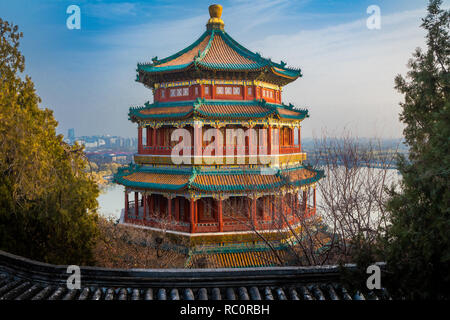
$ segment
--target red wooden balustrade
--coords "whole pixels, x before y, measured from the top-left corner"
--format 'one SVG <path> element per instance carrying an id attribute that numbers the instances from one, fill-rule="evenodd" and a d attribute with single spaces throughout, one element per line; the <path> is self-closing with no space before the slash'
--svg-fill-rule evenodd
<path id="1" fill-rule="evenodd" d="M 250 217 L 235 216 L 231 217 L 227 216 L 222 216 L 222 211 L 218 200 L 217 202 L 218 210 L 216 220 L 198 221 L 198 208 L 193 201 L 194 212 L 191 216 L 189 212 L 186 216 L 188 221 L 176 221 L 180 213 L 171 211 L 170 217 L 167 213 L 163 216 L 159 215 L 155 216 L 148 212 L 146 203 L 142 201 L 138 201 L 138 210 L 136 210 L 135 201 L 128 201 L 126 208 L 127 215 L 125 217 L 125 222 L 162 229 L 184 232 L 198 233 L 217 232 L 251 231 L 255 228 L 258 230 L 275 230 L 286 227 L 286 222 L 290 225 L 295 225 L 301 222 L 301 219 L 289 209 L 291 207 L 285 207 L 285 218 L 274 219 L 274 213 L 270 214 L 269 209 L 263 211 L 262 216 L 253 211 Z M 304 217 L 310 217 L 316 214 L 316 208 L 308 206 L 305 210 Z M 298 209 L 302 208 L 303 204 L 297 203 Z M 145 209 L 148 214 L 143 214 Z M 176 205 L 178 212 L 178 205 Z"/>

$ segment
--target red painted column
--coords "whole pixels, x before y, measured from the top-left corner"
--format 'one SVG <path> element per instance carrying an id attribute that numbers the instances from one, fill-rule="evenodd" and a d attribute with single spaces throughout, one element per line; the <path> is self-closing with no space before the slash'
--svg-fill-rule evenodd
<path id="1" fill-rule="evenodd" d="M 243 100 L 247 100 L 247 86 L 245 85 L 243 85 Z"/>
<path id="2" fill-rule="evenodd" d="M 143 148 L 141 147 L 143 147 L 142 142 L 143 144 L 142 137 L 142 128 L 140 125 L 138 128 L 138 153 L 142 153 Z"/>
<path id="3" fill-rule="evenodd" d="M 195 201 L 194 205 L 195 209 L 194 218 L 195 227 L 196 227 L 199 220 L 198 217 L 198 210 L 199 204 L 198 206 L 198 201 Z"/>
<path id="4" fill-rule="evenodd" d="M 139 217 L 138 216 L 139 205 L 138 194 L 139 196 L 138 192 L 135 192 L 135 202 L 134 200 L 135 208 L 135 218 Z"/>
<path id="5" fill-rule="evenodd" d="M 129 191 L 125 190 L 125 199 L 124 216 L 124 221 L 127 222 L 128 220 L 129 203 L 128 192 Z"/>
<path id="6" fill-rule="evenodd" d="M 219 198 L 218 203 L 218 218 L 219 232 L 223 232 L 223 202 L 222 198 Z"/>
<path id="7" fill-rule="evenodd" d="M 291 135 L 291 146 L 294 146 L 294 128 L 289 128 Z"/>
<path id="8" fill-rule="evenodd" d="M 316 188 L 314 188 L 313 191 L 313 206 L 315 210 L 316 208 Z"/>
<path id="9" fill-rule="evenodd" d="M 299 151 L 300 153 L 302 149 L 301 146 L 301 126 L 298 126 L 298 143 Z"/>
<path id="10" fill-rule="evenodd" d="M 191 198 L 190 201 L 190 231 L 191 233 L 195 233 L 195 219 L 194 221 L 195 213 L 195 202 L 193 198 Z"/>

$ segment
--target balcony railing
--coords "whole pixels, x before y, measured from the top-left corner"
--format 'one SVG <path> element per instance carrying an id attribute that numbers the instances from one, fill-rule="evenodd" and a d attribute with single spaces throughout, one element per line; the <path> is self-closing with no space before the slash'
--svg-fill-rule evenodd
<path id="1" fill-rule="evenodd" d="M 255 226 L 250 218 L 240 217 L 225 218 L 223 222 L 223 232 L 246 231 L 251 231 L 255 229 L 260 230 L 278 230 L 287 227 L 287 222 L 291 225 L 295 225 L 301 222 L 300 216 L 289 214 L 286 219 L 279 217 L 274 219 L 271 217 L 266 216 L 263 218 L 259 215 Z M 190 232 L 190 222 L 179 221 L 165 217 L 151 215 L 144 218 L 143 207 L 139 205 L 139 209 L 138 216 L 135 216 L 134 201 L 129 201 L 128 212 L 128 217 L 125 217 L 125 222 L 167 230 Z M 200 221 L 194 225 L 195 233 L 215 232 L 219 232 L 219 223 L 216 221 Z M 316 215 L 316 208 L 312 207 L 307 207 L 305 211 L 304 217 L 310 217 Z"/>
<path id="2" fill-rule="evenodd" d="M 222 146 L 222 155 L 239 155 L 260 154 L 264 155 L 268 154 L 268 147 L 266 146 L 248 147 L 250 146 Z M 173 150 L 174 150 L 174 146 L 142 146 L 140 149 L 140 154 L 145 155 L 171 155 Z M 279 146 L 279 154 L 301 153 L 301 146 Z M 192 145 L 188 147 L 180 148 L 176 152 L 180 155 L 184 155 L 189 156 L 195 153 L 195 149 Z M 205 146 L 202 146 L 201 149 L 202 154 L 204 154 L 206 150 L 210 152 L 210 155 L 215 156 L 216 152 Z"/>

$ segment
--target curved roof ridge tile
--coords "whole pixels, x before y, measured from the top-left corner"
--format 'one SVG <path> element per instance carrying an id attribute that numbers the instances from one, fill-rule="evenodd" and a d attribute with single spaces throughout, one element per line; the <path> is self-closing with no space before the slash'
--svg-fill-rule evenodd
<path id="1" fill-rule="evenodd" d="M 256 53 L 255 53 L 241 45 L 228 34 L 225 31 L 223 32 L 224 36 L 224 41 L 229 45 L 235 47 L 235 50 L 239 53 L 248 58 L 254 60 L 254 61 L 259 63 L 264 62 L 262 66 L 266 66 L 270 65 L 271 61 L 269 59 L 263 58 L 260 54 Z"/>
<path id="2" fill-rule="evenodd" d="M 211 34 L 207 45 L 204 49 L 198 56 L 194 58 L 194 63 L 196 64 L 202 60 L 208 53 L 213 43 L 215 36 L 216 33 L 215 30 L 210 30 Z"/>
<path id="3" fill-rule="evenodd" d="M 210 32 L 209 31 L 205 31 L 197 40 L 187 47 L 163 59 L 159 60 L 158 61 L 156 56 L 154 60 L 153 59 L 153 63 L 151 66 L 155 67 L 175 59 L 193 49 L 197 46 L 203 41 L 205 37 L 210 36 Z M 138 66 L 146 66 L 148 65 L 142 64 L 138 64 Z"/>

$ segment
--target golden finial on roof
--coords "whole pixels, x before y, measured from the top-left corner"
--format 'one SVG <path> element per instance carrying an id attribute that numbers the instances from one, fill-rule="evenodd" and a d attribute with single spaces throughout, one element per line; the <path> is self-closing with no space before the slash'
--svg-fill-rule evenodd
<path id="1" fill-rule="evenodd" d="M 223 30 L 224 28 L 224 23 L 221 17 L 223 9 L 224 8 L 220 5 L 218 4 L 214 4 L 209 6 L 210 19 L 208 20 L 207 27 L 208 30 L 213 29 L 218 29 Z"/>

